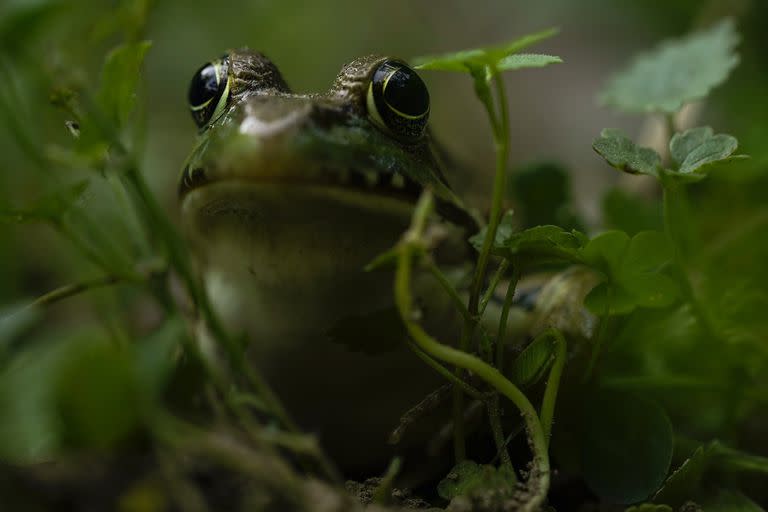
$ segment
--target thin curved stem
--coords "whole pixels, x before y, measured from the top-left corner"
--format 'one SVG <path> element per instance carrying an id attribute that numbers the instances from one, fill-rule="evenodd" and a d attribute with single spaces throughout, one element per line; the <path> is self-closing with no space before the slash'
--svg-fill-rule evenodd
<path id="1" fill-rule="evenodd" d="M 540 413 L 541 422 L 545 437 L 548 443 L 551 436 L 551 432 L 560 380 L 566 359 L 567 351 L 566 341 L 560 331 L 554 328 L 550 328 L 539 336 L 552 337 L 555 345 L 555 359 L 550 370 L 549 378 L 546 385 Z"/>
<path id="2" fill-rule="evenodd" d="M 535 409 L 525 395 L 497 369 L 471 354 L 440 343 L 426 332 L 417 321 L 413 313 L 413 298 L 410 290 L 413 255 L 417 253 L 426 218 L 432 210 L 433 200 L 431 192 L 427 191 L 422 196 L 415 210 L 411 229 L 407 232 L 399 246 L 394 288 L 396 306 L 412 340 L 431 357 L 470 371 L 489 384 L 506 397 L 521 411 L 534 455 L 533 466 L 528 482 L 534 495 L 523 509 L 536 510 L 543 501 L 549 488 L 550 474 L 547 440 Z"/>

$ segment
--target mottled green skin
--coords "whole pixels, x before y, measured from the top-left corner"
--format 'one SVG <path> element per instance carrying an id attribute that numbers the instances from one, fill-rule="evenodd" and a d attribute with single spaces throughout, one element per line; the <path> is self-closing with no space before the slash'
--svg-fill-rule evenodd
<path id="1" fill-rule="evenodd" d="M 407 227 L 414 199 L 423 185 L 432 187 L 440 199 L 441 211 L 455 222 L 471 224 L 471 220 L 445 182 L 430 147 L 428 132 L 413 144 L 404 144 L 374 125 L 365 111 L 369 78 L 385 57 L 362 57 L 345 66 L 327 93 L 312 95 L 292 94 L 274 65 L 259 53 L 242 50 L 230 53 L 231 99 L 223 115 L 202 133 L 185 166 L 180 185 L 182 219 L 214 306 L 230 329 L 247 332 L 251 361 L 264 372 L 289 410 L 303 427 L 318 434 L 324 447 L 347 473 L 382 472 L 393 450 L 386 442 L 389 432 L 398 425 L 400 415 L 441 384 L 440 379 L 405 347 L 403 330 L 393 308 L 391 271 L 364 272 L 363 266 L 394 245 Z M 456 338 L 459 322 L 446 296 L 428 276 L 417 276 L 415 286 L 425 325 L 449 340 Z M 414 425 L 398 451 L 423 450 L 408 460 L 424 462 L 423 446 L 435 425 Z"/>

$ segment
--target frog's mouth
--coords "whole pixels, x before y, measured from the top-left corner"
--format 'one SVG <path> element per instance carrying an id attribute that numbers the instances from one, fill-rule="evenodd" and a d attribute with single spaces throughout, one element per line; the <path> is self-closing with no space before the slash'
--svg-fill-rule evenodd
<path id="1" fill-rule="evenodd" d="M 381 172 L 373 169 L 337 168 L 304 165 L 301 173 L 262 173 L 234 172 L 224 173 L 208 172 L 202 167 L 194 167 L 188 166 L 183 170 L 179 184 L 179 196 L 182 200 L 190 191 L 219 182 L 237 182 L 245 185 L 280 185 L 302 187 L 332 188 L 364 195 L 372 194 L 389 197 L 411 203 L 415 202 L 423 190 L 422 186 L 409 178 L 397 172 Z"/>

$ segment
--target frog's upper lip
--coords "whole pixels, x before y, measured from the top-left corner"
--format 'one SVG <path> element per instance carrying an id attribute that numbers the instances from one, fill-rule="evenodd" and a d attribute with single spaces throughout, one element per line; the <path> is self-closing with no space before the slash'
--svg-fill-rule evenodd
<path id="1" fill-rule="evenodd" d="M 251 183 L 288 184 L 294 184 L 298 186 L 331 186 L 358 192 L 390 196 L 413 202 L 418 198 L 423 189 L 421 185 L 397 172 L 382 172 L 370 169 L 344 169 L 324 168 L 319 172 L 301 177 L 294 175 L 273 176 L 267 175 L 254 176 L 233 174 L 226 176 L 211 177 L 204 168 L 187 166 L 184 170 L 179 185 L 179 197 L 183 200 L 184 196 L 192 190 L 203 187 L 211 183 L 223 181 L 238 181 Z"/>

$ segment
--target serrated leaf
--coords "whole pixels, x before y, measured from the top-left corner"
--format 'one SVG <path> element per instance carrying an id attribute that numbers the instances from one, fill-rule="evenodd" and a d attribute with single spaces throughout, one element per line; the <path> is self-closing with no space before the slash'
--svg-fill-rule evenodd
<path id="1" fill-rule="evenodd" d="M 460 72 L 469 72 L 474 68 L 494 67 L 498 68 L 504 59 L 540 41 L 553 36 L 557 33 L 559 29 L 552 28 L 527 35 L 515 40 L 499 45 L 460 51 L 436 56 L 424 56 L 413 59 L 414 67 L 418 69 Z"/>
<path id="2" fill-rule="evenodd" d="M 726 19 L 709 28 L 679 39 L 666 41 L 650 52 L 639 55 L 632 64 L 615 76 L 608 84 L 600 96 L 602 102 L 629 112 L 650 112 L 655 111 L 673 113 L 679 110 L 685 103 L 703 98 L 715 87 L 722 84 L 740 60 L 734 49 L 739 39 L 732 20 Z"/>
<path id="3" fill-rule="evenodd" d="M 604 129 L 599 138 L 595 139 L 592 145 L 593 149 L 613 167 L 621 171 L 633 174 L 644 174 L 657 177 L 662 158 L 653 149 L 639 146 L 634 143 L 619 130 L 609 129 Z"/>
<path id="4" fill-rule="evenodd" d="M 586 412 L 582 448 L 582 468 L 586 482 L 594 492 L 607 501 L 624 504 L 642 501 L 656 491 L 663 482 L 669 468 L 673 447 L 673 433 L 671 423 L 664 410 L 656 404 L 632 394 L 609 391 L 599 391 L 589 398 Z"/>
<path id="5" fill-rule="evenodd" d="M 557 63 L 563 63 L 561 57 L 543 54 L 514 54 L 503 58 L 497 63 L 496 67 L 498 71 L 507 71 L 528 68 L 538 68 Z"/>
<path id="6" fill-rule="evenodd" d="M 115 127 L 122 127 L 125 123 L 133 109 L 139 79 L 140 69 L 145 56 L 151 45 L 150 41 L 139 41 L 141 42 L 123 44 L 110 52 L 107 57 L 102 72 L 100 87 L 97 96 L 98 104 Z"/>
<path id="7" fill-rule="evenodd" d="M 738 142 L 735 137 L 725 134 L 714 134 L 713 129 L 707 126 L 690 129 L 682 133 L 675 133 L 670 142 L 670 148 L 671 156 L 678 166 L 677 173 L 688 174 L 701 171 L 706 166 L 741 156 L 732 156 L 738 147 Z"/>

